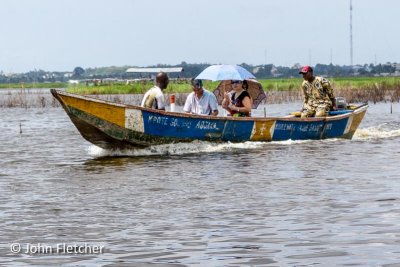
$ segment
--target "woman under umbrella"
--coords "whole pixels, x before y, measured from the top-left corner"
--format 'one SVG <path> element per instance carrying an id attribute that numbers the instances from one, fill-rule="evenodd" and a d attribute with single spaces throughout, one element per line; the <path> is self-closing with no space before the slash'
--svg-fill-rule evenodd
<path id="1" fill-rule="evenodd" d="M 252 100 L 247 90 L 248 86 L 247 81 L 233 80 L 231 82 L 233 91 L 225 93 L 224 98 L 222 102 L 222 107 L 228 111 L 231 116 L 238 117 L 250 117 L 252 105 Z"/>

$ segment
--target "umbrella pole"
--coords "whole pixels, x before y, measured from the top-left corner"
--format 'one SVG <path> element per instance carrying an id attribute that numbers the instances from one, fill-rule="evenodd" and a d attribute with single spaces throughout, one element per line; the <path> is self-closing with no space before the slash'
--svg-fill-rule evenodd
<path id="1" fill-rule="evenodd" d="M 224 80 L 223 85 L 223 96 L 222 94 L 223 100 L 225 99 L 226 87 L 226 83 Z M 227 110 L 224 109 L 224 115 L 227 116 Z"/>

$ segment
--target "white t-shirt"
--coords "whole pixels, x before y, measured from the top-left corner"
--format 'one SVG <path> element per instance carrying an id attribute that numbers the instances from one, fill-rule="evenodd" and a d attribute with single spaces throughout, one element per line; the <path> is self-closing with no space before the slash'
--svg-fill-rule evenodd
<path id="1" fill-rule="evenodd" d="M 157 109 L 165 109 L 165 99 L 164 95 L 162 91 L 158 86 L 154 86 L 146 92 L 141 103 L 142 108 L 143 107 Z"/>
<path id="2" fill-rule="evenodd" d="M 202 96 L 199 100 L 194 92 L 193 92 L 189 94 L 187 98 L 183 109 L 185 112 L 189 112 L 194 114 L 205 115 L 210 115 L 214 110 L 218 110 L 218 105 L 217 100 L 214 94 L 204 89 L 203 90 L 203 94 Z"/>

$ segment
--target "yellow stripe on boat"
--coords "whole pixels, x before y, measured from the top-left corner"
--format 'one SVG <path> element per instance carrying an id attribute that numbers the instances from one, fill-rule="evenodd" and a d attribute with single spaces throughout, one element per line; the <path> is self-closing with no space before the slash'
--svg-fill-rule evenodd
<path id="1" fill-rule="evenodd" d="M 275 126 L 275 120 L 271 120 L 267 121 L 255 121 L 252 132 L 251 136 L 251 140 L 254 141 L 268 141 L 272 140 L 272 136 L 273 130 Z"/>
<path id="2" fill-rule="evenodd" d="M 87 100 L 75 97 L 71 97 L 66 95 L 62 95 L 62 99 L 66 105 L 77 109 L 99 118 L 107 121 L 122 127 L 125 127 L 125 108 L 123 107 L 108 104 L 94 101 L 87 101 Z"/>
<path id="3" fill-rule="evenodd" d="M 350 132 L 355 132 L 360 124 L 366 112 L 366 108 L 360 112 L 354 113 L 352 120 L 352 122 L 350 128 Z"/>

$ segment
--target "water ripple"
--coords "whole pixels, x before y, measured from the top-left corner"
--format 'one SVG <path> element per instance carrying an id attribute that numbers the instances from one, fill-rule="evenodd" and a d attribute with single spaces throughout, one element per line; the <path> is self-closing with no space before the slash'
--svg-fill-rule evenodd
<path id="1" fill-rule="evenodd" d="M 2 133 L 0 145 L 0 235 L 3 241 L 0 245 L 0 265 L 9 266 L 31 265 L 102 266 L 327 266 L 395 266 L 400 264 L 399 245 L 399 167 L 400 158 L 398 113 L 385 114 L 386 106 L 372 105 L 354 140 L 290 141 L 266 143 L 218 144 L 206 142 L 158 146 L 144 150 L 110 151 L 100 149 L 88 143 L 82 138 L 61 109 L 4 109 L 0 122 Z M 105 253 L 92 255 L 31 255 L 10 253 L 10 244 L 16 242 L 27 244 L 87 243 L 105 246 Z M 21 122 L 22 134 L 18 133 Z"/>

